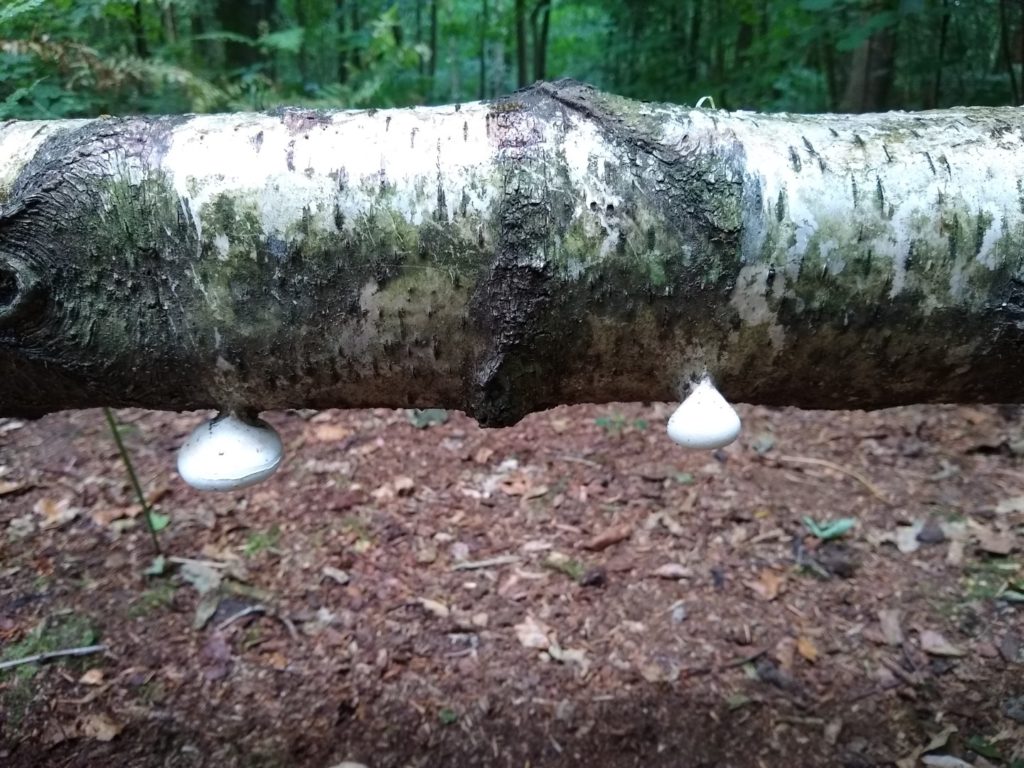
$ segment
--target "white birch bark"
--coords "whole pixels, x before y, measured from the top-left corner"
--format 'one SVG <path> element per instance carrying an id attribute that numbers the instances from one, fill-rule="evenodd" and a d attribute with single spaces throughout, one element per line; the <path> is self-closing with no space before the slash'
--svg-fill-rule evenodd
<path id="1" fill-rule="evenodd" d="M 528 412 L 562 403 L 676 398 L 706 372 L 732 400 L 811 407 L 879 407 L 909 402 L 1022 400 L 1024 377 L 1017 373 L 1024 334 L 1024 116 L 1015 108 L 872 115 L 763 115 L 635 103 L 566 82 L 541 85 L 498 102 L 402 110 L 249 114 L 0 124 L 0 414 L 31 414 L 103 404 L 175 409 L 201 407 L 445 406 L 466 409 L 487 424 L 509 424 Z"/>

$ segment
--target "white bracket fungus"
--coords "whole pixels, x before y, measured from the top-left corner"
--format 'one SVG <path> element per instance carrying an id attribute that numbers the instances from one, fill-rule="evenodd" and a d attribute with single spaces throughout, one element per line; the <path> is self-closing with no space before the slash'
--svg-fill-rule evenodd
<path id="1" fill-rule="evenodd" d="M 186 483 L 199 490 L 228 491 L 246 487 L 266 479 L 278 468 L 283 458 L 283 447 L 280 437 L 273 427 L 260 419 L 230 412 L 219 414 L 216 418 L 203 423 L 192 432 L 179 451 L 177 466 L 179 473 Z"/>
<path id="2" fill-rule="evenodd" d="M 705 377 L 696 386 L 671 416 L 667 426 L 667 433 L 671 440 L 687 448 L 698 450 L 711 450 L 723 447 L 733 442 L 741 432 L 741 422 L 737 413 L 719 392 L 709 378 Z"/>

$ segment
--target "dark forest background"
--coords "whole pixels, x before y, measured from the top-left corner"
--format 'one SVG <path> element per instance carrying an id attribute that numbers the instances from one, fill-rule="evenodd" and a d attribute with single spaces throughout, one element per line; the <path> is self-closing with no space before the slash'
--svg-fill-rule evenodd
<path id="1" fill-rule="evenodd" d="M 539 79 L 573 77 L 634 98 L 691 104 L 708 95 L 718 107 L 780 111 L 865 111 L 1021 103 L 1024 98 L 1024 0 L 508 0 L 0 0 L 0 118 L 52 118 L 109 114 L 260 110 L 286 104 L 326 107 L 402 106 L 493 98 Z"/>

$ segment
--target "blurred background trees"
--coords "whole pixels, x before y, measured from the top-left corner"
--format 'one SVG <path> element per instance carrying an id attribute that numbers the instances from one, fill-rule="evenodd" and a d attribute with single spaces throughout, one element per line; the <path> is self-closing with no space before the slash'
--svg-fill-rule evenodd
<path id="1" fill-rule="evenodd" d="M 326 107 L 398 106 L 473 100 L 503 94 L 542 78 L 573 77 L 628 96 L 686 104 L 709 95 L 718 107 L 798 111 L 868 111 L 895 108 L 918 109 L 959 105 L 1020 104 L 1024 96 L 1024 0 L 450 0 L 0 0 L 0 118 L 52 118 L 109 114 L 260 110 L 286 104 Z"/>

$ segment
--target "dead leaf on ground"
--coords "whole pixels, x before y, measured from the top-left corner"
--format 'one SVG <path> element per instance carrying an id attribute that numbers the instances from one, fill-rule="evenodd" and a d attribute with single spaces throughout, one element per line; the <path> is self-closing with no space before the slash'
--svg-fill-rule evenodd
<path id="1" fill-rule="evenodd" d="M 990 555 L 1005 556 L 1010 554 L 1014 545 L 1014 536 L 1010 531 L 997 532 L 975 521 L 970 521 L 970 532 L 977 539 L 979 548 Z"/>
<path id="2" fill-rule="evenodd" d="M 883 638 L 888 645 L 895 646 L 899 646 L 903 644 L 904 640 L 904 635 L 901 626 L 901 611 L 894 609 L 882 609 L 878 611 L 879 621 Z"/>
<path id="3" fill-rule="evenodd" d="M 288 665 L 287 657 L 280 651 L 274 651 L 265 657 L 266 662 L 274 669 L 278 671 L 284 671 Z"/>
<path id="4" fill-rule="evenodd" d="M 546 650 L 550 648 L 551 642 L 549 635 L 551 631 L 549 627 L 528 614 L 522 623 L 515 625 L 514 629 L 521 645 L 527 648 Z"/>
<path id="5" fill-rule="evenodd" d="M 813 640 L 805 635 L 801 635 L 797 640 L 797 651 L 805 660 L 811 663 L 815 663 L 819 657 L 820 653 L 816 645 Z"/>
<path id="6" fill-rule="evenodd" d="M 1002 500 L 995 506 L 995 513 L 999 515 L 1018 513 L 1024 512 L 1024 496 L 1017 496 Z"/>
<path id="7" fill-rule="evenodd" d="M 415 490 L 416 484 L 412 478 L 407 476 L 398 476 L 392 482 L 392 487 L 396 495 L 400 497 L 404 497 L 411 496 Z"/>
<path id="8" fill-rule="evenodd" d="M 547 650 L 548 655 L 553 659 L 564 664 L 576 664 L 580 666 L 584 674 L 589 670 L 589 663 L 586 657 L 586 652 L 581 649 L 563 648 L 556 643 L 552 642 L 549 646 Z"/>
<path id="9" fill-rule="evenodd" d="M 531 478 L 524 475 L 513 475 L 500 479 L 499 487 L 504 494 L 509 496 L 520 497 L 527 500 L 540 497 L 546 495 L 549 491 L 549 486 L 535 483 Z"/>
<path id="10" fill-rule="evenodd" d="M 779 667 L 788 673 L 793 671 L 795 655 L 797 648 L 797 641 L 787 636 L 780 639 L 776 644 L 772 652 L 772 655 L 778 663 Z"/>
<path id="11" fill-rule="evenodd" d="M 485 446 L 480 448 L 475 451 L 472 458 L 475 463 L 480 464 L 487 464 L 493 456 L 495 452 L 494 449 Z"/>
<path id="12" fill-rule="evenodd" d="M 92 510 L 89 516 L 93 523 L 104 528 L 116 520 L 127 518 L 134 518 L 142 511 L 137 507 L 100 507 Z"/>
<path id="13" fill-rule="evenodd" d="M 180 564 L 179 574 L 187 581 L 202 595 L 215 591 L 220 587 L 222 580 L 222 572 L 212 564 L 196 560 L 186 560 Z"/>
<path id="14" fill-rule="evenodd" d="M 81 737 L 103 742 L 110 742 L 121 733 L 124 726 L 116 722 L 109 716 L 103 713 L 97 713 L 84 716 L 78 723 L 77 731 Z"/>
<path id="15" fill-rule="evenodd" d="M 32 510 L 42 518 L 41 527 L 45 529 L 55 528 L 72 520 L 79 514 L 80 510 L 71 506 L 71 496 L 56 500 L 47 497 L 38 500 Z"/>
<path id="16" fill-rule="evenodd" d="M 922 764 L 931 768 L 976 768 L 975 765 L 953 755 L 923 755 L 921 759 Z"/>
<path id="17" fill-rule="evenodd" d="M 924 754 L 943 747 L 947 744 L 950 736 L 958 730 L 956 726 L 948 725 L 943 730 L 932 736 L 928 744 L 922 747 L 918 747 L 913 750 L 907 755 L 896 761 L 897 768 L 916 768 L 921 757 Z"/>
<path id="18" fill-rule="evenodd" d="M 931 630 L 922 630 L 920 634 L 921 649 L 926 653 L 930 655 L 948 657 L 959 657 L 965 655 L 964 651 L 958 648 L 948 641 L 941 633 Z"/>
<path id="19" fill-rule="evenodd" d="M 895 543 L 899 551 L 904 554 L 909 554 L 918 550 L 923 542 L 918 538 L 924 527 L 924 523 L 920 521 L 908 526 L 898 526 L 895 533 Z"/>
<path id="20" fill-rule="evenodd" d="M 312 430 L 312 437 L 316 442 L 325 443 L 330 443 L 339 442 L 350 436 L 353 432 L 349 429 L 337 424 L 324 423 L 315 425 Z"/>
<path id="21" fill-rule="evenodd" d="M 350 577 L 346 571 L 329 565 L 324 565 L 322 569 L 322 574 L 331 579 L 340 585 L 345 585 L 349 583 Z"/>
<path id="22" fill-rule="evenodd" d="M 652 576 L 668 580 L 680 580 L 692 577 L 692 572 L 689 568 L 677 563 L 667 563 L 660 566 L 652 572 Z"/>
<path id="23" fill-rule="evenodd" d="M 203 645 L 199 653 L 199 659 L 203 674 L 206 680 L 213 682 L 222 679 L 227 676 L 231 669 L 232 653 L 225 636 L 222 632 L 214 632 Z"/>
<path id="24" fill-rule="evenodd" d="M 203 629 L 217 611 L 221 601 L 220 595 L 215 591 L 201 593 L 200 598 L 197 604 L 193 620 L 193 628 L 197 630 Z"/>
<path id="25" fill-rule="evenodd" d="M 645 661 L 640 667 L 641 676 L 648 682 L 654 683 L 663 682 L 673 682 L 677 680 L 681 672 L 681 665 L 674 659 L 668 658 L 661 654 Z"/>
<path id="26" fill-rule="evenodd" d="M 6 495 L 20 491 L 29 487 L 29 484 L 19 481 L 0 481 L 0 496 Z"/>
<path id="27" fill-rule="evenodd" d="M 619 524 L 606 529 L 589 539 L 582 544 L 583 548 L 592 551 L 601 551 L 615 544 L 623 541 L 629 538 L 632 534 L 632 526 L 628 524 Z"/>
<path id="28" fill-rule="evenodd" d="M 86 671 L 79 679 L 79 683 L 92 686 L 99 685 L 103 682 L 104 678 L 103 670 L 98 668 L 93 668 Z"/>
<path id="29" fill-rule="evenodd" d="M 761 573 L 757 581 L 749 580 L 744 582 L 746 586 L 756 593 L 761 599 L 769 602 L 775 600 L 780 593 L 785 583 L 785 577 L 778 573 L 769 569 L 765 569 Z"/>
<path id="30" fill-rule="evenodd" d="M 419 604 L 427 611 L 438 618 L 445 619 L 449 617 L 451 613 L 450 608 L 441 602 L 427 598 L 418 598 Z"/>

